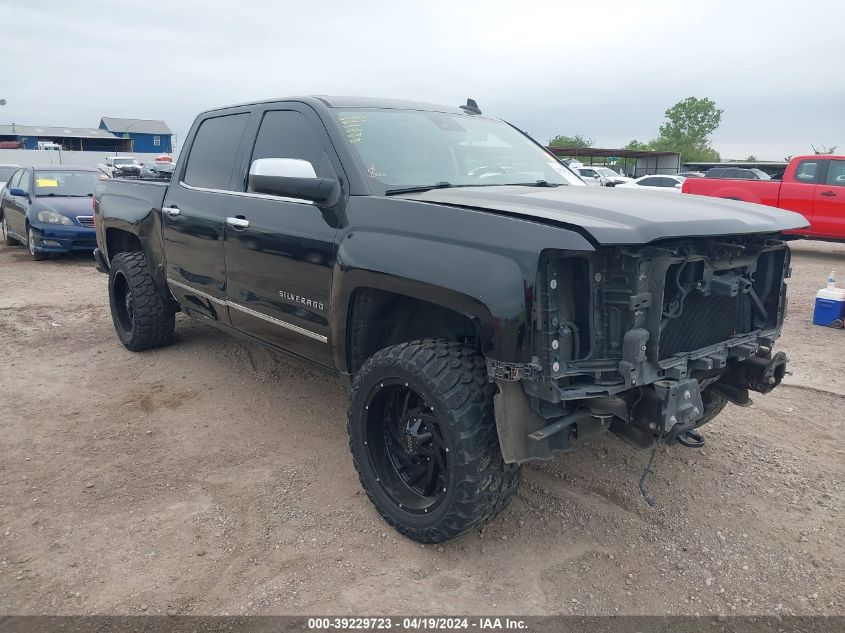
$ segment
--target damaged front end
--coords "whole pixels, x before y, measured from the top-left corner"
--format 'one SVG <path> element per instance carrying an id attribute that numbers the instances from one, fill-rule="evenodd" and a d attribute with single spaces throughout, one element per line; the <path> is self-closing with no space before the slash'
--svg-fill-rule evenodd
<path id="1" fill-rule="evenodd" d="M 644 449 L 662 440 L 670 444 L 715 416 L 727 400 L 743 407 L 749 404 L 748 390 L 766 393 L 779 385 L 786 371 L 786 355 L 770 351 L 781 330 L 786 307 L 785 280 L 789 273 L 789 249 L 776 236 L 754 235 L 669 240 L 642 246 L 605 247 L 591 253 L 547 252 L 541 262 L 535 289 L 532 322 L 533 359 L 529 364 L 507 364 L 488 359 L 488 373 L 497 382 L 496 416 L 500 442 L 506 462 L 515 463 L 550 458 L 554 453 L 568 450 L 579 440 L 606 429 Z"/>

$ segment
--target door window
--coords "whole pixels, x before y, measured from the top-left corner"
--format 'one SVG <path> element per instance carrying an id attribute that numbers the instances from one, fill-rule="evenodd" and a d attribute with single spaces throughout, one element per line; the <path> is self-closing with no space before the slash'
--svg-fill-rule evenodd
<path id="1" fill-rule="evenodd" d="M 646 178 L 642 180 L 640 180 L 637 184 L 640 186 L 647 186 L 649 187 L 654 186 L 658 186 L 657 183 L 658 178 Z"/>
<path id="2" fill-rule="evenodd" d="M 818 172 L 819 162 L 815 160 L 806 160 L 800 162 L 796 170 L 795 179 L 799 182 L 810 183 L 815 182 Z"/>
<path id="3" fill-rule="evenodd" d="M 841 186 L 845 186 L 845 160 L 831 160 L 829 163 L 827 177 L 825 181 L 827 185 Z"/>
<path id="4" fill-rule="evenodd" d="M 20 183 L 22 176 L 25 172 L 25 170 L 17 170 L 12 176 L 8 183 L 8 189 L 20 188 Z"/>
<path id="5" fill-rule="evenodd" d="M 320 173 L 325 154 L 323 143 L 317 130 L 305 114 L 296 111 L 288 110 L 286 111 L 268 111 L 264 116 L 258 133 L 250 163 L 258 159 L 267 158 L 292 158 L 306 160 L 314 167 L 315 173 Z"/>
<path id="6" fill-rule="evenodd" d="M 236 153 L 249 117 L 247 113 L 208 118 L 201 123 L 193 141 L 183 179 L 187 185 L 204 188 L 222 190 L 229 190 Z"/>

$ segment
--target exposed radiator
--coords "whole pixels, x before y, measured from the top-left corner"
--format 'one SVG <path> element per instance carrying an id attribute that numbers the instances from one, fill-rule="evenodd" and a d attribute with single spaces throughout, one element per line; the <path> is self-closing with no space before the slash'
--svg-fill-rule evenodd
<path id="1" fill-rule="evenodd" d="M 724 341 L 749 329 L 740 325 L 740 313 L 741 304 L 749 300 L 746 294 L 734 297 L 718 296 L 705 296 L 693 289 L 685 299 L 681 315 L 673 319 L 668 319 L 659 337 L 658 360 L 665 360 L 676 354 L 694 351 Z"/>

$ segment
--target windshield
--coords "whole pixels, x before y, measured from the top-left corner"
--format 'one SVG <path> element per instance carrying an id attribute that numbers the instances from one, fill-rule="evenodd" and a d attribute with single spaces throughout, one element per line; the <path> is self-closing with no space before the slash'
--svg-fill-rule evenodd
<path id="1" fill-rule="evenodd" d="M 114 159 L 113 160 L 113 164 L 116 165 L 131 165 L 135 163 L 134 158 L 116 158 Z"/>
<path id="2" fill-rule="evenodd" d="M 35 172 L 35 196 L 55 196 L 78 197 L 92 196 L 99 179 L 98 173 L 90 171 L 40 171 Z"/>
<path id="3" fill-rule="evenodd" d="M 553 156 L 510 125 L 497 120 L 474 116 L 411 110 L 358 109 L 335 112 L 335 116 L 369 183 L 375 190 L 383 192 L 406 187 L 535 184 L 540 180 L 553 185 L 584 185 L 579 179 Z"/>
<path id="4" fill-rule="evenodd" d="M 16 171 L 17 167 L 7 166 L 0 166 L 0 186 L 4 186 L 8 181 L 14 172 Z"/>

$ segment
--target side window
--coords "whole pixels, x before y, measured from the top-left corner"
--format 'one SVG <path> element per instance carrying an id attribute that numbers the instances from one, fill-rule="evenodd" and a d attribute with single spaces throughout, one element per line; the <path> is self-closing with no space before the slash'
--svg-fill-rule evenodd
<path id="1" fill-rule="evenodd" d="M 800 162 L 796 170 L 795 179 L 800 182 L 810 183 L 815 182 L 818 172 L 819 162 L 814 160 L 806 160 Z"/>
<path id="2" fill-rule="evenodd" d="M 845 160 L 831 160 L 828 167 L 827 177 L 825 182 L 829 185 L 840 186 L 845 186 Z"/>
<path id="3" fill-rule="evenodd" d="M 581 176 L 590 178 L 594 177 L 597 173 L 593 170 L 589 169 L 581 169 L 580 172 Z"/>
<path id="4" fill-rule="evenodd" d="M 637 183 L 639 186 L 656 186 L 656 180 L 658 179 L 651 177 L 653 178 L 646 178 L 642 180 Z"/>
<path id="5" fill-rule="evenodd" d="M 325 153 L 325 149 L 319 132 L 305 115 L 296 111 L 287 110 L 283 111 L 268 111 L 264 116 L 259 129 L 250 163 L 260 158 L 292 158 L 306 160 L 314 167 L 315 172 L 319 174 Z"/>
<path id="6" fill-rule="evenodd" d="M 236 155 L 249 115 L 243 112 L 242 114 L 228 115 L 206 119 L 201 124 L 194 138 L 183 179 L 186 184 L 197 187 L 224 190 L 230 189 L 230 182 Z"/>
<path id="7" fill-rule="evenodd" d="M 20 183 L 24 170 L 18 170 L 13 174 L 8 183 L 8 189 L 16 188 L 20 188 Z"/>

